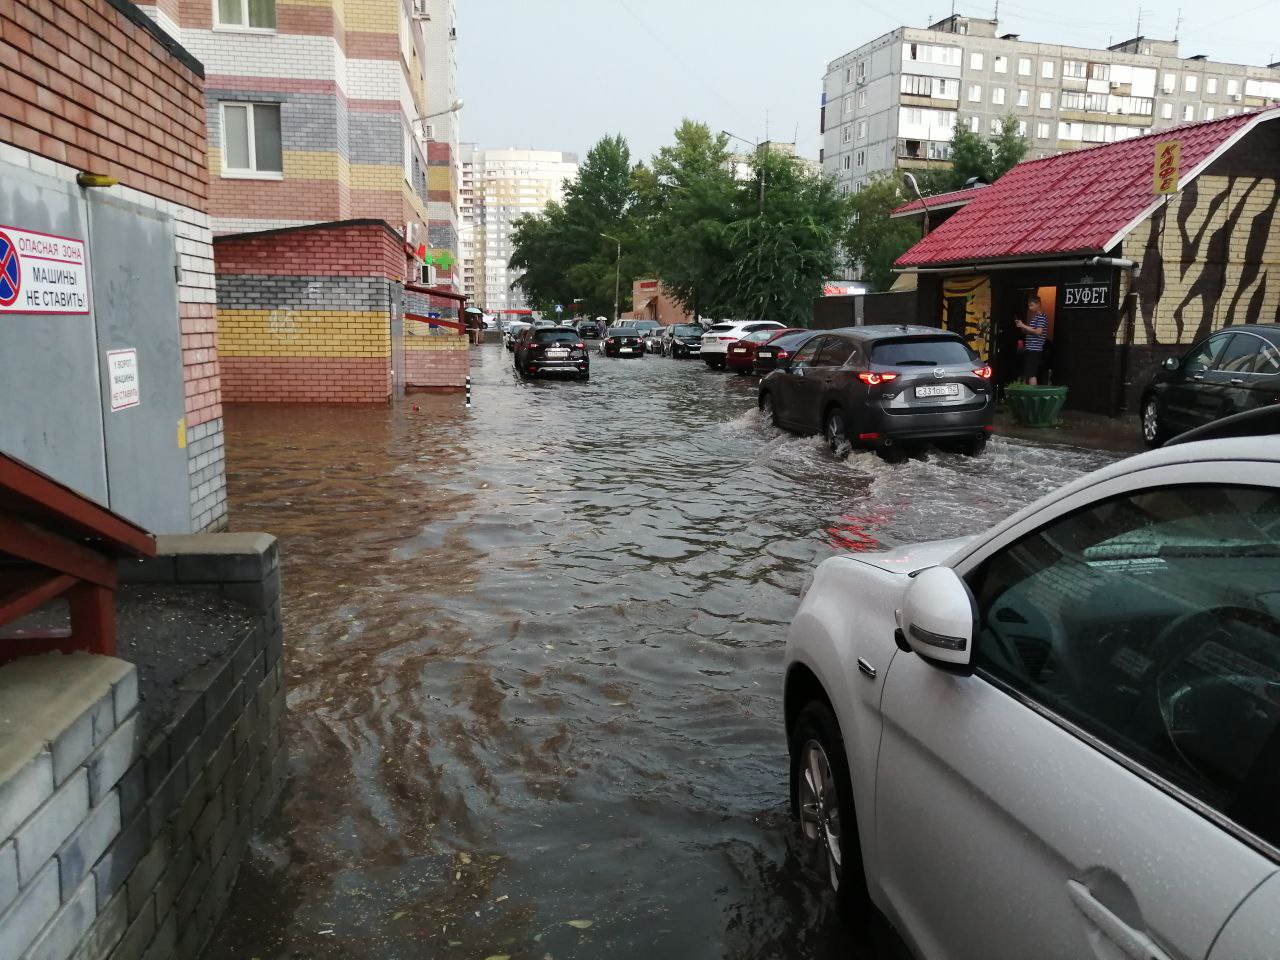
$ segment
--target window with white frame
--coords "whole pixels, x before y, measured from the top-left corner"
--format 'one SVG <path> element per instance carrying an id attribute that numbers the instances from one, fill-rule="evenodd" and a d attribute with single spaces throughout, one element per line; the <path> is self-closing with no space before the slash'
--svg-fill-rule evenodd
<path id="1" fill-rule="evenodd" d="M 1053 109 L 1053 97 L 1052 92 L 1046 91 L 1041 91 L 1039 98 L 1039 105 L 1040 109 L 1044 110 Z"/>
<path id="2" fill-rule="evenodd" d="M 1090 80 L 1109 81 L 1110 77 L 1110 65 L 1105 63 L 1098 63 L 1094 62 L 1089 64 L 1088 75 Z"/>
<path id="3" fill-rule="evenodd" d="M 856 68 L 856 78 L 858 82 L 864 82 L 866 78 L 866 60 L 862 61 L 858 61 Z"/>
<path id="4" fill-rule="evenodd" d="M 1018 72 L 1019 76 L 1030 76 L 1032 73 L 1032 62 L 1030 58 L 1019 58 L 1018 63 Z"/>
<path id="5" fill-rule="evenodd" d="M 857 140 L 862 140 L 866 139 L 867 133 L 867 123 L 865 119 L 857 121 L 856 131 L 855 135 Z"/>
<path id="6" fill-rule="evenodd" d="M 860 108 L 865 108 L 867 104 L 867 90 L 859 90 L 857 96 L 857 106 Z"/>
<path id="7" fill-rule="evenodd" d="M 1087 75 L 1087 64 L 1081 61 L 1069 60 L 1064 60 L 1062 74 L 1064 78 L 1071 78 L 1084 79 Z"/>
<path id="8" fill-rule="evenodd" d="M 1173 104 L 1169 102 L 1164 102 L 1161 106 L 1161 115 L 1163 119 L 1169 120 L 1173 118 Z"/>
<path id="9" fill-rule="evenodd" d="M 846 144 L 852 142 L 853 127 L 851 124 L 845 124 L 842 129 L 842 142 Z"/>
<path id="10" fill-rule="evenodd" d="M 978 132 L 980 125 L 980 118 L 976 116 L 970 116 L 968 120 L 968 125 L 971 132 Z"/>
<path id="11" fill-rule="evenodd" d="M 221 104 L 222 136 L 222 166 L 224 175 L 272 178 L 279 178 L 283 172 L 280 104 L 225 102 Z"/>
<path id="12" fill-rule="evenodd" d="M 1017 97 L 1017 106 L 1022 107 L 1029 107 L 1030 99 L 1030 91 L 1025 89 L 1019 89 Z"/>
<path id="13" fill-rule="evenodd" d="M 982 53 L 975 52 L 970 55 L 970 69 L 975 70 L 983 70 L 984 58 Z"/>
<path id="14" fill-rule="evenodd" d="M 411 131 L 406 125 L 403 129 L 403 165 L 404 179 L 408 182 L 412 183 L 412 159 L 413 151 Z"/>
<path id="15" fill-rule="evenodd" d="M 1004 105 L 1006 100 L 1006 90 L 1002 87 L 997 87 L 992 89 L 991 94 L 991 103 L 998 105 Z"/>
<path id="16" fill-rule="evenodd" d="M 970 102 L 982 102 L 982 90 L 981 85 L 974 84 L 969 87 L 968 98 Z"/>
<path id="17" fill-rule="evenodd" d="M 1008 58 L 1005 56 L 995 56 L 993 59 L 993 67 L 995 73 L 1008 73 Z"/>
<path id="18" fill-rule="evenodd" d="M 1194 107 L 1188 104 L 1184 106 L 1182 119 L 1185 121 L 1190 121 L 1194 119 Z"/>
<path id="19" fill-rule="evenodd" d="M 1027 125 L 1026 121 L 1019 120 L 1018 123 L 1018 131 L 1019 135 L 1025 137 L 1027 134 L 1028 125 Z"/>
<path id="20" fill-rule="evenodd" d="M 843 111 L 846 115 L 851 114 L 854 110 L 854 98 L 851 94 L 844 98 L 843 107 Z"/>
<path id="21" fill-rule="evenodd" d="M 1041 74 L 1044 79 L 1053 79 L 1055 74 L 1055 62 L 1051 60 L 1043 60 L 1041 67 Z"/>
<path id="22" fill-rule="evenodd" d="M 1233 97 L 1239 93 L 1239 85 L 1237 80 L 1233 79 L 1228 79 L 1226 85 L 1226 94 Z"/>
<path id="23" fill-rule="evenodd" d="M 276 26 L 276 0 L 216 0 L 215 5 L 217 26 L 253 29 L 274 30 Z"/>
<path id="24" fill-rule="evenodd" d="M 855 158 L 855 165 L 860 168 L 865 167 L 866 163 L 866 155 L 865 151 L 858 151 Z"/>
<path id="25" fill-rule="evenodd" d="M 1184 75 L 1184 86 L 1185 92 L 1192 93 L 1197 92 L 1198 86 L 1198 77 L 1192 74 Z"/>
<path id="26" fill-rule="evenodd" d="M 1215 108 L 1212 106 L 1207 106 L 1204 111 L 1204 120 L 1213 120 L 1215 117 Z"/>
<path id="27" fill-rule="evenodd" d="M 989 122 L 990 134 L 993 136 L 998 135 L 1001 131 L 1001 120 L 998 118 L 991 118 Z"/>
<path id="28" fill-rule="evenodd" d="M 1162 91 L 1165 93 L 1172 93 L 1176 88 L 1176 76 L 1171 73 L 1164 73 L 1162 80 Z"/>
<path id="29" fill-rule="evenodd" d="M 1206 86 L 1205 90 L 1207 94 L 1216 94 L 1218 91 L 1218 78 L 1214 77 L 1208 77 L 1206 80 Z"/>
<path id="30" fill-rule="evenodd" d="M 959 81 L 954 79 L 934 78 L 933 96 L 938 98 L 955 100 L 959 98 L 958 87 Z"/>
<path id="31" fill-rule="evenodd" d="M 1050 125 L 1046 122 L 1037 122 L 1036 134 L 1037 138 L 1043 140 L 1048 139 L 1050 135 Z"/>
<path id="32" fill-rule="evenodd" d="M 852 167 L 852 154 L 845 154 L 842 158 L 842 168 L 849 171 Z"/>
<path id="33" fill-rule="evenodd" d="M 851 83 L 853 78 L 853 67 L 846 67 L 844 80 L 845 84 Z"/>

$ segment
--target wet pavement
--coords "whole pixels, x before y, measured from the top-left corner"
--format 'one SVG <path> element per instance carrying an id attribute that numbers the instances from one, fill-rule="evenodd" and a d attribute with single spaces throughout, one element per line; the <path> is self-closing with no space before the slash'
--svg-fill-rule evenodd
<path id="1" fill-rule="evenodd" d="M 803 857 L 786 809 L 787 761 L 781 725 L 781 664 L 786 631 L 806 575 L 831 552 L 968 534 L 1116 455 L 998 436 L 978 460 L 940 453 L 892 466 L 865 452 L 836 463 L 817 439 L 784 435 L 760 422 L 753 379 L 708 370 L 698 361 L 594 359 L 591 382 L 520 382 L 500 345 L 474 349 L 475 409 L 456 396 L 418 395 L 384 408 L 232 408 L 226 416 L 232 528 L 269 531 L 281 538 L 285 581 L 291 781 L 271 830 L 258 839 L 207 958 L 651 958 L 812 958 L 884 955 L 840 929 Z"/>

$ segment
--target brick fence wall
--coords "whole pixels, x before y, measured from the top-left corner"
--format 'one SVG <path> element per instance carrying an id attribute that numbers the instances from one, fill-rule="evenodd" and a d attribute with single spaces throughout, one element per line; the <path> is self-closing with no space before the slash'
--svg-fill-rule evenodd
<path id="1" fill-rule="evenodd" d="M 394 290 L 401 282 L 405 261 L 401 239 L 384 221 L 350 221 L 216 238 L 215 243 L 218 299 L 219 350 L 225 399 L 234 402 L 386 402 L 391 392 L 391 314 Z"/>
<path id="2" fill-rule="evenodd" d="M 184 677 L 174 718 L 161 730 L 146 730 L 139 712 L 136 667 L 119 659 L 84 655 L 23 658 L 0 669 L 0 714 L 7 738 L 0 748 L 0 957 L 27 960 L 195 960 L 227 903 L 250 836 L 275 807 L 286 775 L 283 723 L 285 704 L 278 557 L 275 539 L 258 533 L 159 538 L 160 555 L 142 565 L 124 565 L 121 577 L 218 591 L 250 608 L 252 625 L 226 642 L 226 653 Z"/>

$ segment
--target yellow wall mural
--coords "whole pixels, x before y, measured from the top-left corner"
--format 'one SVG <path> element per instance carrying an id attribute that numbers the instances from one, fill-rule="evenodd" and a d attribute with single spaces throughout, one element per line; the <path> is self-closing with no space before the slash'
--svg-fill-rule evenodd
<path id="1" fill-rule="evenodd" d="M 950 301 L 954 298 L 965 298 L 966 304 L 963 335 L 973 349 L 983 355 L 987 354 L 990 335 L 992 301 L 990 278 L 982 275 L 967 275 L 946 278 L 943 283 L 942 326 L 947 329 L 951 329 L 948 319 Z"/>

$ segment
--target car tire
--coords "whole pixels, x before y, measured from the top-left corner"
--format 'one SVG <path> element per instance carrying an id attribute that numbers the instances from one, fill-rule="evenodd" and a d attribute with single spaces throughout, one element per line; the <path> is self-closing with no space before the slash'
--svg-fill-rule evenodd
<path id="1" fill-rule="evenodd" d="M 589 370 L 585 370 L 580 372 L 578 376 L 579 380 L 584 381 L 588 381 L 590 378 L 590 374 Z"/>
<path id="2" fill-rule="evenodd" d="M 1163 423 L 1160 413 L 1159 399 L 1153 395 L 1147 397 L 1143 402 L 1141 410 L 1140 426 L 1144 443 L 1148 447 L 1157 447 L 1164 443 L 1168 437 L 1168 433 Z"/>
<path id="3" fill-rule="evenodd" d="M 802 709 L 793 728 L 790 745 L 790 787 L 792 815 L 799 823 L 802 843 L 812 856 L 812 865 L 832 888 L 840 914 L 847 920 L 865 920 L 869 914 L 869 899 L 845 745 L 837 720 L 827 703 L 816 699 Z"/>
<path id="4" fill-rule="evenodd" d="M 758 401 L 760 413 L 768 419 L 769 423 L 775 427 L 779 426 L 776 408 L 771 392 L 762 392 Z"/>
<path id="5" fill-rule="evenodd" d="M 987 446 L 988 440 L 988 435 L 985 433 L 963 438 L 957 445 L 958 452 L 967 457 L 974 457 L 981 456 L 984 452 Z"/>
<path id="6" fill-rule="evenodd" d="M 851 451 L 852 445 L 848 437 L 848 431 L 843 411 L 838 407 L 833 407 L 826 412 L 823 423 L 823 432 L 828 447 L 837 459 L 845 459 Z"/>

